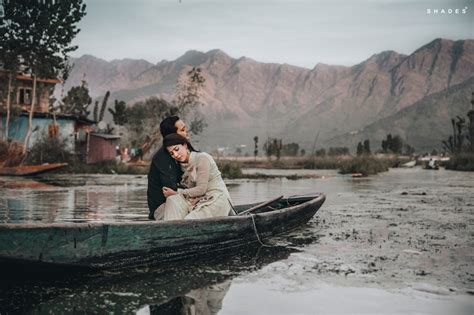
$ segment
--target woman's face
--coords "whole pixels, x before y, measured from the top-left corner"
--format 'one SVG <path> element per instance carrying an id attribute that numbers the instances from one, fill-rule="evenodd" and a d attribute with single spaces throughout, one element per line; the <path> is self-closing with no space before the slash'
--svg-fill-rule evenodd
<path id="1" fill-rule="evenodd" d="M 179 162 L 188 162 L 189 158 L 189 151 L 186 144 L 178 144 L 176 145 L 172 145 L 167 147 L 168 152 L 169 152 L 173 159 L 174 159 Z"/>

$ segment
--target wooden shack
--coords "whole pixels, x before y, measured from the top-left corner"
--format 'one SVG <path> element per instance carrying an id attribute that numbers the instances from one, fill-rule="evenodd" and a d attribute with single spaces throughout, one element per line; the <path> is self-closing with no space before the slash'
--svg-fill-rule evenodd
<path id="1" fill-rule="evenodd" d="M 87 163 L 92 164 L 101 162 L 106 161 L 115 161 L 117 154 L 117 147 L 119 143 L 120 136 L 108 134 L 91 133 L 89 137 L 89 143 L 88 141 L 89 148 L 87 152 Z"/>

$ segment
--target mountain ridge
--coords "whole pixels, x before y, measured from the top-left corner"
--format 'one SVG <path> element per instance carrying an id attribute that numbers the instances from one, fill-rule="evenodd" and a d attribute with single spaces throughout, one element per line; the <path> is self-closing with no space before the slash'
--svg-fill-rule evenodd
<path id="1" fill-rule="evenodd" d="M 176 81 L 192 67 L 200 67 L 206 80 L 203 98 L 205 105 L 202 109 L 209 125 L 198 140 L 206 147 L 251 143 L 255 134 L 262 139 L 269 137 L 278 137 L 288 141 L 299 142 L 302 147 L 310 147 L 314 141 L 315 134 L 320 133 L 321 143 L 360 129 L 384 118 L 389 117 L 434 93 L 446 90 L 471 78 L 474 73 L 474 40 L 461 40 L 435 39 L 408 55 L 389 50 L 380 52 L 353 66 L 329 65 L 318 63 L 312 69 L 283 64 L 259 62 L 247 57 L 233 58 L 219 49 L 202 52 L 191 50 L 172 61 L 161 61 L 155 65 L 141 60 L 136 65 L 129 59 L 123 64 L 119 61 L 110 62 L 98 61 L 96 67 L 85 76 L 92 79 L 89 85 L 92 97 L 101 97 L 107 89 L 112 92 L 111 99 L 122 99 L 130 103 L 152 96 L 172 99 Z M 77 84 L 81 72 L 92 66 L 92 58 L 86 63 L 79 59 L 74 60 L 80 65 L 78 69 L 73 69 L 74 79 L 67 82 L 70 86 Z"/>

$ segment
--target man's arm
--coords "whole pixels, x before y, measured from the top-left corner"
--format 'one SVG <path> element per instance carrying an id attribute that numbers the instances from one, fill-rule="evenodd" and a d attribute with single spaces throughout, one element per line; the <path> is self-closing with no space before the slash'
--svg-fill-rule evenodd
<path id="1" fill-rule="evenodd" d="M 182 172 L 178 163 L 163 149 L 159 157 L 158 163 L 156 164 L 160 175 L 159 176 L 161 181 L 162 187 L 167 187 L 176 190 L 180 180 L 181 180 L 181 176 Z"/>
<path id="2" fill-rule="evenodd" d="M 166 198 L 163 194 L 162 189 L 163 185 L 161 181 L 159 169 L 157 167 L 154 159 L 153 158 L 148 175 L 148 180 L 147 199 L 149 211 L 149 215 L 148 218 L 152 220 L 154 219 L 154 212 L 161 204 L 165 202 Z"/>
<path id="3" fill-rule="evenodd" d="M 154 213 L 157 208 L 166 201 L 165 197 L 162 190 L 164 186 L 176 190 L 182 172 L 177 164 L 165 150 L 162 147 L 153 157 L 148 176 L 148 185 L 147 196 L 149 211 L 149 219 L 154 219 Z"/>

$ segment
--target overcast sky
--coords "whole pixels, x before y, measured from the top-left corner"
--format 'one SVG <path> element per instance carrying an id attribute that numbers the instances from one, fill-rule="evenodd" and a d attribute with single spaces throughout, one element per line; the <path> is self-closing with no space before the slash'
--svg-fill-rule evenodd
<path id="1" fill-rule="evenodd" d="M 77 57 L 87 53 L 107 60 L 127 58 L 144 59 L 154 63 L 164 60 L 174 60 L 189 50 L 208 51 L 212 49 L 221 49 L 234 58 L 244 56 L 263 62 L 285 63 L 310 68 L 321 62 L 334 65 L 351 65 L 361 62 L 375 53 L 387 50 L 408 54 L 434 39 L 440 37 L 454 40 L 474 38 L 474 0 L 253 0 L 175 0 L 84 0 L 87 4 L 87 14 L 80 23 L 81 31 L 74 42 L 80 48 L 72 55 Z M 443 8 L 447 13 L 440 13 Z"/>

